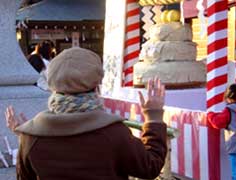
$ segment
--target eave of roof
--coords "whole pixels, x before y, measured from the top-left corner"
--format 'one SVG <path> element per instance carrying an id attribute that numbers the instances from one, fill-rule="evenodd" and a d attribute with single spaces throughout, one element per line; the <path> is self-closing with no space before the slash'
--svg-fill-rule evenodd
<path id="1" fill-rule="evenodd" d="M 72 21 L 93 20 L 104 20 L 105 18 L 105 0 L 44 0 L 40 2 L 24 8 L 18 10 L 17 15 L 17 20 L 41 21 Z"/>

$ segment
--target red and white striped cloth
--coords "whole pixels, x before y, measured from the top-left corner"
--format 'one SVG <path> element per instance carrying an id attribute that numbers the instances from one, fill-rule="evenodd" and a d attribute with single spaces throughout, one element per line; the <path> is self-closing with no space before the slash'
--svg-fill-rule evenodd
<path id="1" fill-rule="evenodd" d="M 220 151 L 220 132 L 214 129 L 207 127 L 206 116 L 206 112 L 198 112 L 189 110 L 175 109 L 169 109 L 167 108 L 165 112 L 164 117 L 165 122 L 169 123 L 173 127 L 180 129 L 180 137 L 171 140 L 171 168 L 172 172 L 176 173 L 183 176 L 188 177 L 195 180 L 220 180 Z"/>
<path id="2" fill-rule="evenodd" d="M 220 111 L 224 108 L 223 95 L 226 88 L 227 80 L 228 65 L 227 56 L 227 36 L 228 38 L 227 29 L 227 23 L 228 5 L 227 1 L 223 0 L 209 0 L 207 5 L 208 5 L 208 43 L 207 70 L 207 105 L 208 111 Z"/>
<path id="3" fill-rule="evenodd" d="M 125 36 L 124 63 L 123 68 L 124 76 L 123 85 L 126 86 L 132 86 L 133 84 L 133 66 L 138 60 L 139 55 L 140 51 L 140 12 L 139 5 L 137 1 L 138 0 L 127 0 L 126 3 L 126 25 Z"/>
<path id="4" fill-rule="evenodd" d="M 179 175 L 185 176 L 195 180 L 227 180 L 220 177 L 220 159 L 219 155 L 220 138 L 220 132 L 214 129 L 207 127 L 206 116 L 206 112 L 200 112 L 188 110 L 184 110 L 177 108 L 166 108 L 164 115 L 164 120 L 168 125 L 180 129 L 180 137 L 171 140 L 171 171 Z M 104 104 L 107 112 L 114 114 L 120 115 L 126 118 L 132 117 L 139 121 L 143 121 L 143 117 L 141 114 L 140 106 L 136 103 L 127 102 L 113 99 L 105 98 L 104 100 Z"/>

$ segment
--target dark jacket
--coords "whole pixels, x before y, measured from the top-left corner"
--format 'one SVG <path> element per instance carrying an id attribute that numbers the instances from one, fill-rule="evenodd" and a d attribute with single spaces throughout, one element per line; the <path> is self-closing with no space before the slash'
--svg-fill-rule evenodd
<path id="1" fill-rule="evenodd" d="M 235 154 L 236 152 L 236 103 L 231 103 L 233 104 L 228 104 L 227 107 L 230 111 L 230 123 L 228 124 L 227 131 L 225 131 L 226 148 L 226 149 L 229 154 Z"/>
<path id="2" fill-rule="evenodd" d="M 166 144 L 166 125 L 163 123 L 145 123 L 143 127 L 143 133 L 140 140 L 132 135 L 130 130 L 122 123 L 122 119 L 118 116 L 110 115 L 100 111 L 93 111 L 95 112 L 83 113 L 63 114 L 57 115 L 46 112 L 41 113 L 32 120 L 18 127 L 17 131 L 22 133 L 20 137 L 20 144 L 17 163 L 17 179 L 20 180 L 128 180 L 128 175 L 148 179 L 152 179 L 159 175 L 160 171 L 163 167 L 167 149 Z"/>

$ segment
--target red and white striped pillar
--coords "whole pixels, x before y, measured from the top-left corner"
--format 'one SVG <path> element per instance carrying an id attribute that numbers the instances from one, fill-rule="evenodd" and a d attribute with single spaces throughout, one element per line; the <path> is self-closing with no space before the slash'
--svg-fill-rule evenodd
<path id="1" fill-rule="evenodd" d="M 207 49 L 208 47 L 207 66 L 207 107 L 208 111 L 220 111 L 224 108 L 223 97 L 227 82 L 228 63 L 227 58 L 227 11 L 228 13 L 227 6 L 227 0 L 208 0 L 208 42 Z"/>
<path id="2" fill-rule="evenodd" d="M 132 86 L 133 84 L 133 66 L 138 60 L 139 55 L 140 51 L 140 10 L 139 5 L 137 0 L 126 0 L 127 5 L 126 6 L 126 23 L 125 36 L 124 63 L 123 68 L 124 76 L 123 85 L 126 86 Z"/>
<path id="3" fill-rule="evenodd" d="M 228 67 L 227 52 L 227 19 L 228 9 L 227 5 L 228 1 L 224 0 L 208 0 L 207 3 L 208 9 L 207 13 L 208 19 L 208 28 L 207 63 L 207 110 L 216 112 L 222 110 L 225 106 L 223 100 L 223 96 L 226 88 L 227 82 Z M 208 171 L 209 177 L 206 179 L 213 180 L 224 180 L 222 178 L 220 152 L 220 132 L 214 129 L 209 127 L 208 130 Z"/>

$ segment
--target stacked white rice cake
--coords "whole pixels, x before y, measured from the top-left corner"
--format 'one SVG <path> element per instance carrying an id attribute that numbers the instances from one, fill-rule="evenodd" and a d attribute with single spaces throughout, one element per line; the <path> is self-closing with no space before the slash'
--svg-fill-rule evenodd
<path id="1" fill-rule="evenodd" d="M 157 76 L 166 84 L 167 88 L 184 88 L 197 87 L 204 86 L 206 81 L 206 73 L 205 64 L 200 61 L 196 61 L 196 43 L 192 42 L 192 32 L 190 26 L 186 24 L 184 26 L 179 22 L 171 22 L 166 24 L 156 25 L 150 28 L 149 35 L 149 40 L 142 45 L 140 56 L 141 61 L 135 64 L 134 69 L 134 77 L 133 82 L 135 87 L 140 87 L 145 86 L 148 79 L 152 77 Z"/>

